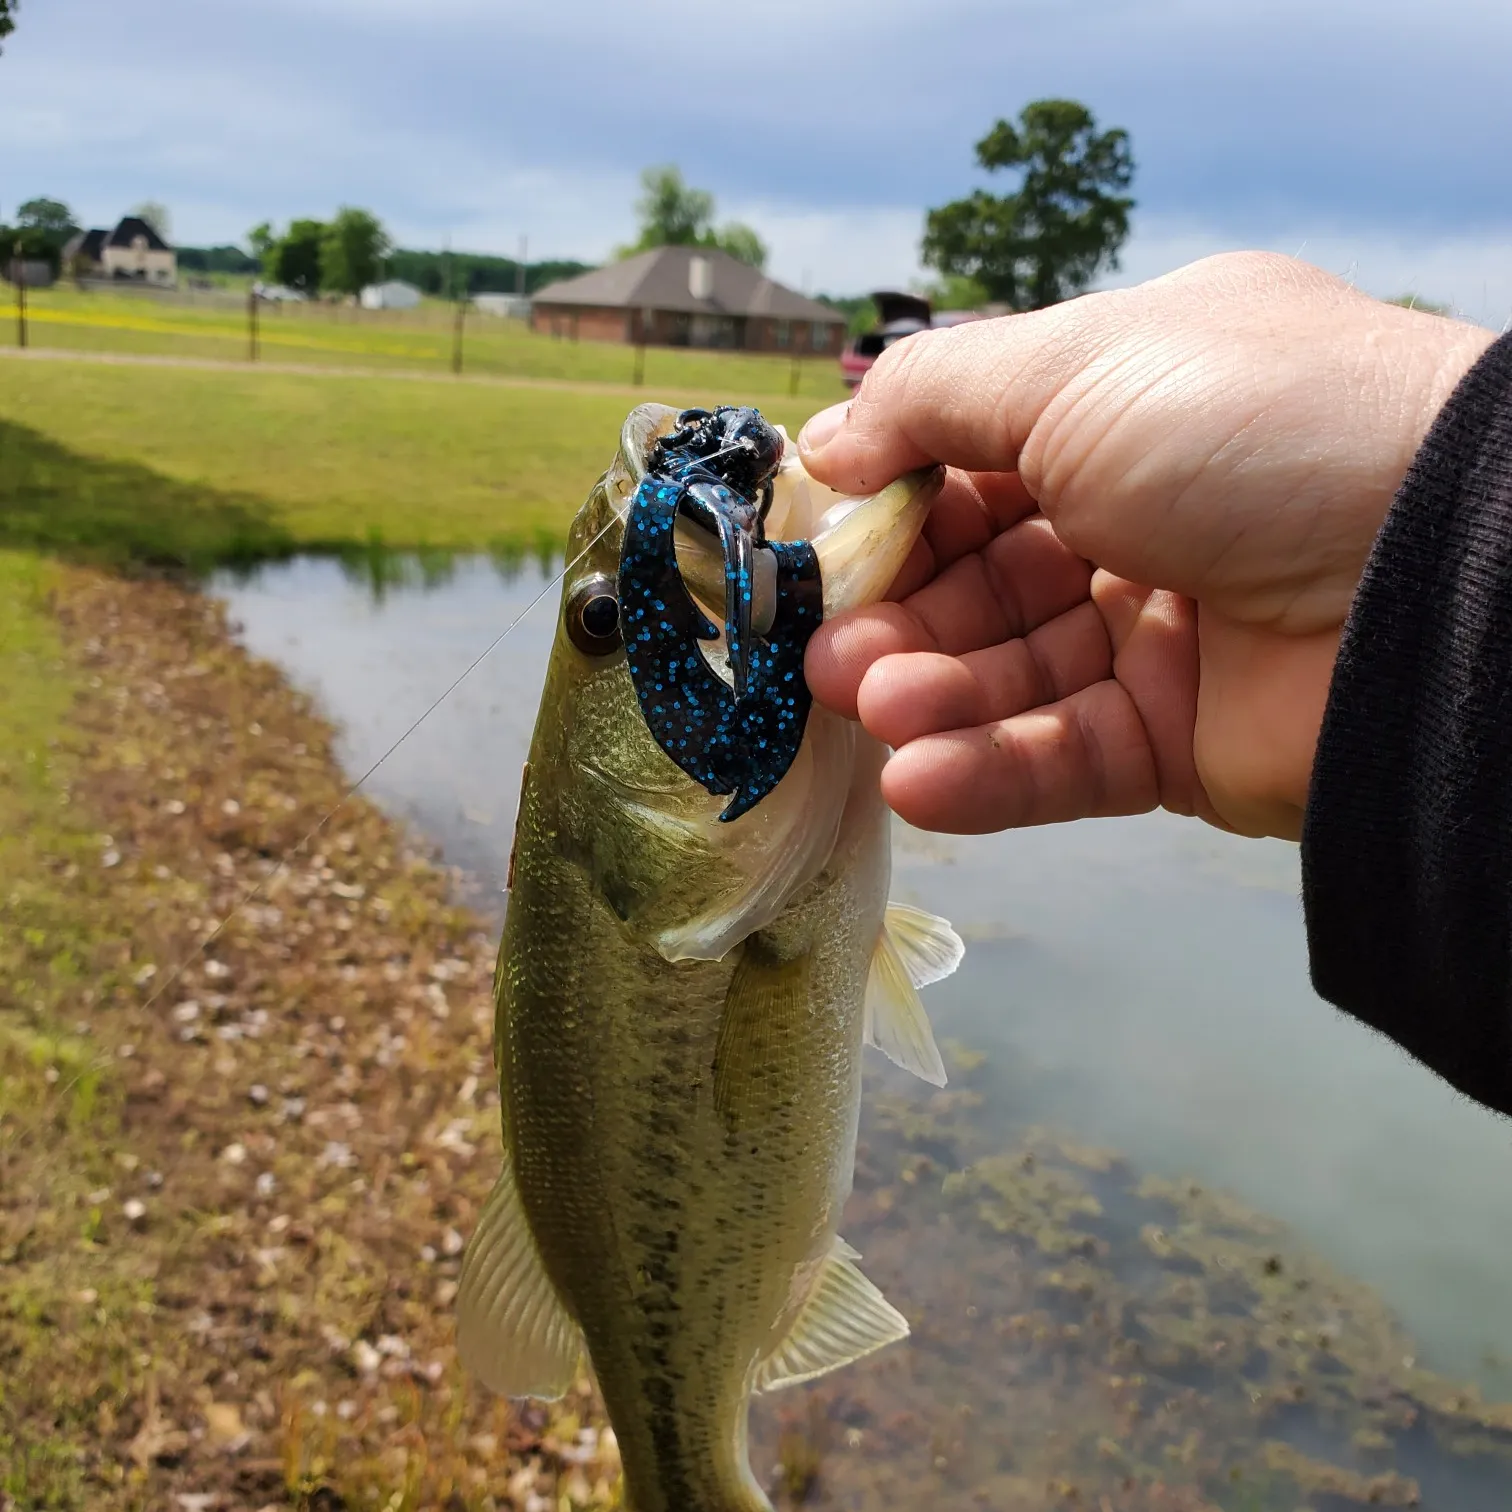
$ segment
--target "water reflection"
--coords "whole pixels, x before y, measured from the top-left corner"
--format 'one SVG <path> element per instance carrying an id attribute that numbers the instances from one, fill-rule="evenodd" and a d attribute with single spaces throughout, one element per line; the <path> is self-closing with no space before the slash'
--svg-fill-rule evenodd
<path id="1" fill-rule="evenodd" d="M 452 585 L 459 570 L 486 561 L 502 584 L 510 587 L 525 577 L 534 582 L 554 577 L 562 563 L 562 543 L 558 532 L 541 530 L 496 540 L 484 554 L 441 547 L 391 547 L 380 534 L 374 531 L 360 546 L 346 546 L 328 553 L 311 552 L 275 564 L 279 568 L 297 573 L 299 562 L 334 561 L 348 583 L 365 591 L 373 606 L 383 606 L 396 591 L 431 593 Z M 218 570 L 211 578 L 211 585 L 223 589 L 258 589 L 268 584 L 273 563 L 255 560 L 235 563 Z"/>
<path id="2" fill-rule="evenodd" d="M 938 1031 L 986 1054 L 942 1095 L 880 1073 L 865 1109 L 856 1201 L 844 1232 L 917 1331 L 910 1345 L 770 1403 L 757 1422 L 761 1461 L 818 1505 L 1285 1509 L 1408 1504 L 1413 1481 L 1427 1506 L 1471 1510 L 1512 1504 L 1509 1410 L 1485 1409 L 1457 1377 L 1505 1399 L 1512 1330 L 1505 1256 L 1512 1251 L 1508 1126 L 1463 1101 L 1388 1044 L 1318 1003 L 1308 990 L 1293 847 L 1242 842 L 1165 815 L 964 840 L 897 831 L 894 894 L 952 917 L 969 941 L 966 965 L 929 995 Z M 548 582 L 539 561 L 522 552 L 373 580 L 338 562 L 303 559 L 220 584 L 253 649 L 283 664 L 341 722 L 343 761 L 363 771 Z M 497 915 L 518 788 L 555 621 L 551 592 L 374 777 L 372 795 L 436 841 L 476 885 L 473 901 Z M 1228 1189 L 1268 1219 L 1208 1193 Z"/>

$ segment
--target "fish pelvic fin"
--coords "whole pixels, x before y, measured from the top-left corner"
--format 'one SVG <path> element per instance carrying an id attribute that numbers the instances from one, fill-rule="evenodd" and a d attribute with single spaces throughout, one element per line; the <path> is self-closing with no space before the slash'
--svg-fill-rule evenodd
<path id="1" fill-rule="evenodd" d="M 838 1237 L 788 1335 L 757 1368 L 752 1390 L 767 1392 L 808 1381 L 860 1359 L 909 1335 L 909 1324 L 855 1265 L 856 1253 Z"/>
<path id="2" fill-rule="evenodd" d="M 457 1340 L 459 1357 L 464 1368 L 500 1395 L 554 1400 L 564 1395 L 574 1383 L 583 1351 L 581 1333 L 556 1294 L 542 1262 L 522 1206 L 509 1152 L 505 1150 L 503 1170 L 484 1207 L 464 1258 L 457 1302 Z"/>
<path id="3" fill-rule="evenodd" d="M 964 944 L 948 922 L 917 908 L 891 902 L 887 908 L 868 976 L 864 1015 L 866 1043 L 877 1047 L 899 1066 L 935 1086 L 944 1087 L 948 1078 L 917 988 L 942 980 L 956 969 L 964 955 Z"/>

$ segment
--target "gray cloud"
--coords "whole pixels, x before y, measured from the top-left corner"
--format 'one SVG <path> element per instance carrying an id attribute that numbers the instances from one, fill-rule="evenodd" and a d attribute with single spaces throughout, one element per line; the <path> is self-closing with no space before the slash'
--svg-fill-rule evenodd
<path id="1" fill-rule="evenodd" d="M 258 219 L 326 212 L 343 200 L 371 205 L 410 240 L 510 247 L 524 230 L 540 252 L 596 257 L 629 232 L 636 172 L 649 161 L 672 161 L 766 230 L 789 277 L 806 258 L 820 285 L 842 281 L 847 224 L 858 243 L 848 259 L 857 285 L 905 255 L 902 228 L 975 182 L 970 146 L 994 119 L 1043 94 L 1072 94 L 1132 133 L 1139 170 L 1136 191 L 1147 222 L 1199 224 L 1214 243 L 1313 235 L 1348 241 L 1498 239 L 1512 227 L 1512 106 L 1500 75 L 1512 50 L 1512 7 L 1486 0 L 1449 0 L 1430 11 L 1407 0 L 1268 0 L 941 1 L 927 11 L 901 1 L 776 0 L 713 18 L 672 0 L 572 0 L 528 9 L 485 0 L 267 0 L 253 11 L 188 0 L 52 0 L 28 7 L 0 65 L 0 211 L 31 192 L 58 192 L 95 220 L 147 195 L 170 202 L 184 237 L 236 237 Z"/>

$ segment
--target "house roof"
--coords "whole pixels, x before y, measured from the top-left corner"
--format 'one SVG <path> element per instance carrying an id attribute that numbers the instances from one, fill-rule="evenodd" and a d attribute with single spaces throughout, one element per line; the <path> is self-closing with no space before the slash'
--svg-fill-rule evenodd
<path id="1" fill-rule="evenodd" d="M 826 324 L 843 324 L 845 316 L 774 281 L 758 270 L 717 249 L 686 246 L 663 246 L 541 288 L 533 296 L 536 305 L 663 310 L 667 311 L 795 319 Z M 691 269 L 694 258 L 704 259 L 708 266 L 708 296 L 699 298 L 692 292 Z"/>
<path id="2" fill-rule="evenodd" d="M 127 216 L 120 221 L 104 242 L 105 246 L 126 249 L 131 248 L 137 237 L 145 237 L 149 251 L 170 251 L 170 247 L 148 222 L 137 216 Z"/>
<path id="3" fill-rule="evenodd" d="M 71 261 L 78 256 L 93 262 L 99 261 L 107 232 L 101 229 L 77 232 L 65 245 L 63 252 L 64 260 Z"/>

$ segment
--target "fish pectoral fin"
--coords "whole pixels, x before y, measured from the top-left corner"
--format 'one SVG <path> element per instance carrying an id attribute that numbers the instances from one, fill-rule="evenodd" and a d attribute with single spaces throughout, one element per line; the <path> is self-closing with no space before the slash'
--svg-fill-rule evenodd
<path id="1" fill-rule="evenodd" d="M 889 904 L 874 952 L 867 981 L 864 1012 L 864 1042 L 881 1050 L 899 1066 L 935 1086 L 944 1087 L 948 1078 L 917 988 L 947 976 L 956 968 L 965 951 L 962 943 L 947 921 L 905 905 Z"/>
<path id="2" fill-rule="evenodd" d="M 814 1286 L 785 1339 L 758 1367 L 752 1389 L 766 1393 L 813 1379 L 909 1336 L 909 1324 L 852 1262 L 856 1251 L 837 1238 Z"/>
<path id="3" fill-rule="evenodd" d="M 505 1151 L 503 1172 L 485 1204 L 462 1264 L 457 1305 L 457 1345 L 462 1366 L 495 1392 L 510 1397 L 560 1398 L 573 1386 L 583 1349 L 581 1334 L 558 1297 L 544 1267 L 523 1210 L 509 1152 Z"/>
<path id="4" fill-rule="evenodd" d="M 961 963 L 966 948 L 959 935 L 945 919 L 909 905 L 889 902 L 885 914 L 884 927 L 892 937 L 914 986 L 920 988 L 933 984 L 951 975 Z"/>

